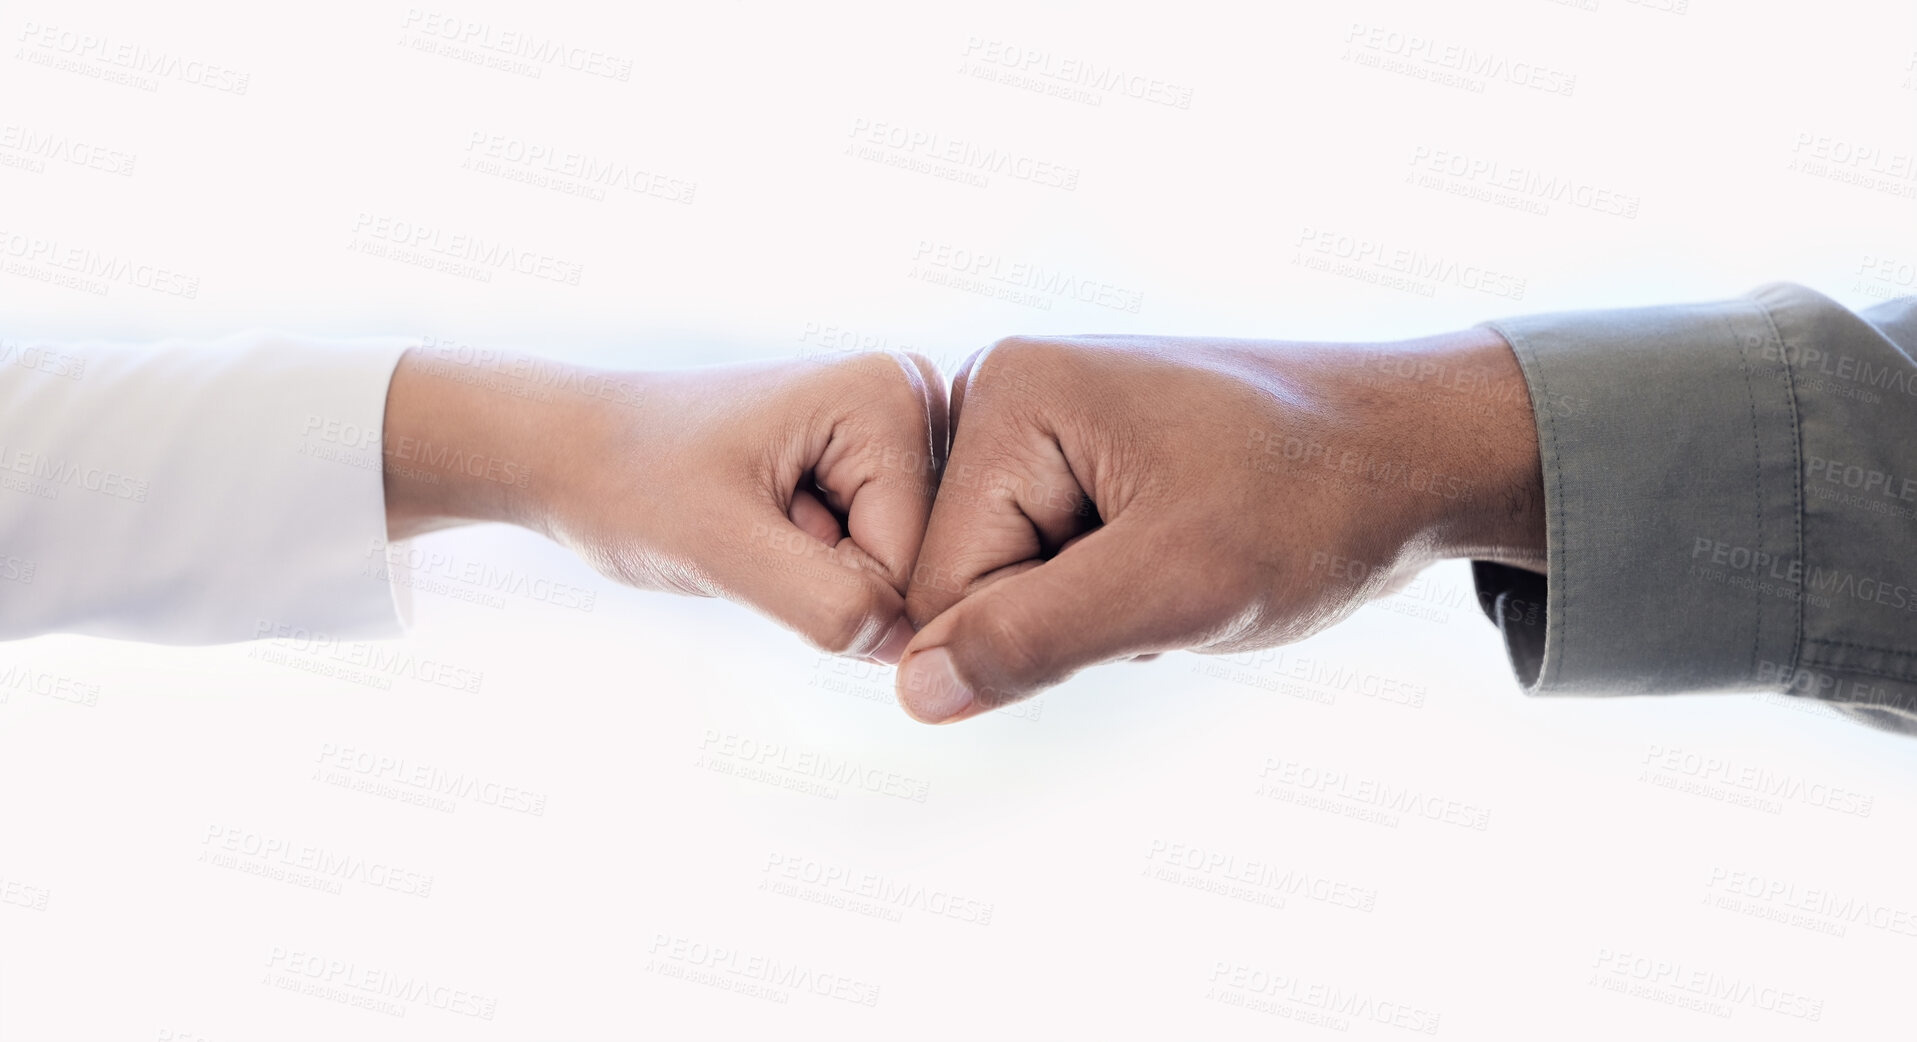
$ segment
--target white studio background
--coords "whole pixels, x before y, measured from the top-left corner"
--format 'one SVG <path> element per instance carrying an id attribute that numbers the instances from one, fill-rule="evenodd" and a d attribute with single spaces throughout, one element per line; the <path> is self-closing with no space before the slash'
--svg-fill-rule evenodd
<path id="1" fill-rule="evenodd" d="M 0 648 L 0 1039 L 1336 1037 L 1756 1039 L 1907 1036 L 1909 971 L 1917 962 L 1917 745 L 1779 697 L 1526 700 L 1459 565 L 1300 647 L 1222 660 L 1185 655 L 1091 670 L 1032 704 L 952 728 L 917 726 L 892 704 L 890 672 L 825 658 L 743 608 L 619 589 L 536 536 L 492 526 L 422 539 L 413 634 L 369 649 L 283 643 L 193 650 L 51 636 Z M 0 6 L 0 242 L 48 238 L 171 272 L 162 283 L 59 286 L 27 258 L 0 256 L 0 336 L 10 339 L 215 335 L 257 325 L 328 334 L 417 334 L 466 349 L 512 346 L 596 364 L 659 367 L 881 347 L 921 349 L 947 365 L 1009 332 L 1141 332 L 1367 340 L 1448 330 L 1509 313 L 1720 298 L 1786 278 L 1858 306 L 1917 290 L 1917 8 L 1891 0 L 1782 5 L 1714 0 L 1551 0 L 1333 5 L 916 5 L 367 3 L 166 5 L 38 0 Z M 399 223 L 508 242 L 579 274 L 576 284 L 508 270 L 483 281 L 396 261 L 379 236 Z M 1071 272 L 1103 300 L 961 278 L 984 257 Z M 87 38 L 178 61 L 149 74 L 103 62 Z M 511 63 L 513 39 L 553 42 L 592 61 Z M 1556 200 L 1490 183 L 1516 169 L 1576 186 Z M 974 145 L 1018 160 L 985 176 L 941 154 Z M 604 189 L 568 171 L 581 161 L 636 172 Z M 1139 89 L 1069 81 L 1080 68 L 1121 68 Z M 318 888 L 295 879 L 300 858 L 323 863 Z M 343 659 L 373 664 L 345 679 L 319 672 Z"/>

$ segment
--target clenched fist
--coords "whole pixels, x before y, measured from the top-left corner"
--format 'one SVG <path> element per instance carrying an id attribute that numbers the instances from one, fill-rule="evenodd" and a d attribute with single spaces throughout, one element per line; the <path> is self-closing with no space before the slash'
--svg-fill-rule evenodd
<path id="1" fill-rule="evenodd" d="M 917 627 L 897 677 L 901 701 L 914 717 L 929 722 L 958 720 L 1034 693 L 1094 663 L 1179 649 L 1232 652 L 1298 641 L 1334 623 L 1438 558 L 1469 557 L 1543 570 L 1542 475 L 1531 406 L 1515 356 L 1495 331 L 1478 330 L 1382 346 L 1132 337 L 1009 338 L 974 356 L 952 383 L 950 454 L 906 599 L 906 613 Z"/>
<path id="2" fill-rule="evenodd" d="M 823 650 L 895 663 L 913 631 L 902 615 L 908 580 L 928 517 L 946 433 L 944 383 L 930 362 L 912 355 L 880 354 L 655 373 L 588 370 L 521 356 L 492 357 L 483 365 L 462 364 L 415 351 L 401 359 L 389 390 L 384 437 L 389 534 L 395 539 L 469 520 L 504 520 L 546 533 L 616 580 L 639 587 L 731 598 L 781 621 Z"/>

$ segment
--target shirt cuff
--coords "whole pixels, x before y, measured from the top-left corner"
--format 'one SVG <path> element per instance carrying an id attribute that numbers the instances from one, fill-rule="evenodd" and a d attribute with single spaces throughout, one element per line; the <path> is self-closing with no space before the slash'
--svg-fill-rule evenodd
<path id="1" fill-rule="evenodd" d="M 66 379 L 0 366 L 0 471 L 0 549 L 34 562 L 33 581 L 0 598 L 0 639 L 62 632 L 177 644 L 218 643 L 275 637 L 356 639 L 402 633 L 401 590 L 386 576 L 382 428 L 390 375 L 412 339 L 333 341 L 251 332 L 210 343 L 95 344 L 17 348 L 75 360 Z"/>
<path id="2" fill-rule="evenodd" d="M 1547 572 L 1544 576 L 1486 562 L 1473 562 L 1481 605 L 1501 628 L 1520 680 L 1531 693 L 1592 695 L 1774 689 L 1777 664 L 1794 664 L 1803 627 L 1795 584 L 1770 581 L 1767 570 L 1802 560 L 1797 412 L 1774 318 L 1838 307 L 1806 289 L 1780 284 L 1722 303 L 1524 316 L 1485 323 L 1510 342 L 1525 376 L 1536 422 L 1545 497 Z"/>

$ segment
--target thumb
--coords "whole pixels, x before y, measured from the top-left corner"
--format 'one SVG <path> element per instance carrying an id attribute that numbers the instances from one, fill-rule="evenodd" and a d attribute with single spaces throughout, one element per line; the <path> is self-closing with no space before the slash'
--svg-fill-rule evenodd
<path id="1" fill-rule="evenodd" d="M 1118 521 L 1104 526 L 1074 541 L 1049 561 L 1007 575 L 962 598 L 927 623 L 906 648 L 897 679 L 899 700 L 909 714 L 924 723 L 952 722 L 1028 697 L 1087 666 L 1116 659 L 1193 645 L 1225 620 L 1210 609 L 1214 593 L 1183 577 L 1196 573 L 1175 565 L 1176 541 Z"/>

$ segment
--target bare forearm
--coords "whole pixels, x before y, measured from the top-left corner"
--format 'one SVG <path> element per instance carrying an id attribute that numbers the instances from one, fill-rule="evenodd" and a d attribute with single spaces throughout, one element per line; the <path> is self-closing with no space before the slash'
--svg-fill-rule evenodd
<path id="1" fill-rule="evenodd" d="M 562 500 L 576 455 L 566 447 L 579 438 L 584 404 L 573 396 L 521 393 L 494 371 L 435 359 L 416 349 L 402 357 L 391 380 L 385 416 L 383 459 L 389 537 L 396 539 L 468 522 L 504 521 L 551 534 L 555 505 Z"/>
<path id="2" fill-rule="evenodd" d="M 1442 461 L 1443 472 L 1466 476 L 1470 494 L 1436 503 L 1441 508 L 1428 515 L 1418 536 L 1436 557 L 1488 560 L 1541 572 L 1545 566 L 1544 500 L 1535 415 L 1526 382 L 1512 348 L 1492 329 L 1476 328 L 1394 345 L 1391 355 L 1379 368 L 1394 375 L 1392 408 L 1381 421 L 1408 443 L 1419 440 Z"/>

